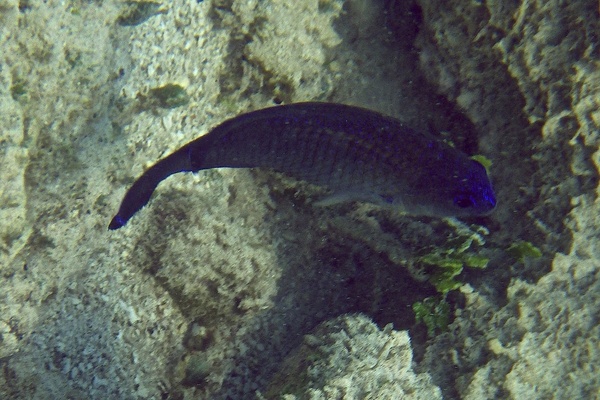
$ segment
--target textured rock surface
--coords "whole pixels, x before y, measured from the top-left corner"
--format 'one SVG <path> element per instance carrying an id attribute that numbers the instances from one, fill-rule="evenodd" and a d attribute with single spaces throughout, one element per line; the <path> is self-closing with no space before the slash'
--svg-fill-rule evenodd
<path id="1" fill-rule="evenodd" d="M 16 100 L 23 95 L 23 81 L 16 77 L 7 69 L 1 69 L 0 74 L 0 110 L 2 110 L 2 149 L 0 155 L 0 168 L 2 175 L 0 182 L 0 265 L 9 264 L 27 242 L 31 229 L 26 220 L 26 209 L 27 197 L 24 176 L 28 161 L 28 151 L 23 142 L 25 132 L 23 112 Z M 0 60 L 2 64 L 6 63 L 16 44 L 8 41 L 16 30 L 18 21 L 16 8 L 10 4 L 6 4 L 8 10 L 0 15 L 0 47 L 4 50 Z"/>
<path id="2" fill-rule="evenodd" d="M 436 368 L 441 358 L 454 363 L 458 372 L 453 383 L 446 368 L 440 368 L 433 381 L 444 382 L 445 392 L 464 398 L 594 398 L 600 396 L 600 328 L 597 317 L 600 310 L 600 253 L 595 238 L 598 227 L 598 175 L 600 116 L 600 65 L 597 36 L 600 31 L 597 2 L 586 1 L 569 4 L 556 1 L 484 2 L 445 2 L 442 10 L 422 2 L 427 28 L 432 34 L 423 36 L 421 61 L 431 80 L 437 83 L 447 96 L 456 100 L 484 134 L 482 145 L 494 153 L 494 171 L 504 170 L 511 173 L 498 173 L 497 186 L 501 194 L 501 207 L 495 215 L 505 228 L 507 235 L 526 237 L 543 245 L 551 268 L 547 273 L 518 271 L 508 283 L 505 304 L 495 302 L 481 291 L 468 293 L 466 308 L 454 325 L 452 336 L 439 338 L 427 351 L 425 365 Z M 523 154 L 516 142 L 531 150 L 531 165 L 512 161 L 514 154 Z M 512 183 L 503 184 L 503 179 L 513 179 Z"/>
<path id="3" fill-rule="evenodd" d="M 277 374 L 266 391 L 265 398 L 306 399 L 322 400 L 343 398 L 360 399 L 442 399 L 441 391 L 431 383 L 430 377 L 426 374 L 415 374 L 412 369 L 412 351 L 407 331 L 396 332 L 389 326 L 382 331 L 366 317 L 361 315 L 347 315 L 330 320 L 318 326 L 313 333 L 305 337 L 303 345 L 284 361 L 281 373 Z"/>
<path id="4" fill-rule="evenodd" d="M 222 171 L 170 181 L 168 194 L 138 230 L 110 235 L 105 228 L 117 198 L 108 197 L 116 187 L 122 189 L 152 161 L 239 111 L 272 104 L 275 86 L 262 92 L 266 74 L 256 64 L 244 70 L 241 55 L 258 60 L 253 51 L 282 48 L 273 35 L 258 48 L 236 48 L 239 33 L 251 26 L 216 27 L 220 15 L 233 21 L 248 2 L 224 4 L 173 2 L 136 26 L 124 27 L 117 23 L 124 6 L 118 2 L 84 3 L 1 1 L 2 28 L 2 208 L 2 281 L 0 334 L 1 373 L 0 398 L 161 398 L 164 393 L 215 398 L 252 396 L 286 352 L 319 320 L 348 308 L 336 299 L 336 280 L 318 274 L 310 245 L 290 246 L 304 222 L 281 222 L 294 211 L 292 206 L 273 215 L 274 206 L 263 180 L 245 172 Z M 291 2 L 279 3 L 296 21 L 287 40 L 300 37 L 316 46 L 315 54 L 338 41 L 330 23 L 341 7 L 320 11 L 315 0 L 307 10 L 290 7 Z M 191 101 L 186 109 L 163 110 L 148 101 L 152 89 L 172 82 L 184 87 Z M 289 81 L 290 63 L 279 67 L 269 62 L 274 82 Z M 276 11 L 260 6 L 246 24 L 259 23 Z M 317 55 L 306 81 L 322 82 L 322 77 L 315 73 L 326 59 Z M 315 300 L 302 287 L 320 290 L 331 294 Z M 303 95 L 314 98 L 322 94 L 319 83 Z M 280 280 L 284 267 L 293 262 L 292 272 Z M 268 23 L 251 33 L 268 32 Z M 309 29 L 299 22 L 310 20 L 313 26 Z M 307 60 L 296 57 L 296 68 Z M 313 306 L 326 310 L 316 316 Z M 284 226 L 274 233 L 273 225 Z"/>
<path id="5" fill-rule="evenodd" d="M 162 4 L 154 15 L 134 26 L 119 26 L 123 2 L 0 1 L 0 317 L 0 398 L 141 398 L 257 398 L 259 392 L 276 398 L 281 394 L 327 398 L 348 390 L 347 398 L 361 398 L 374 384 L 392 398 L 433 398 L 441 393 L 446 398 L 592 398 L 600 396 L 599 292 L 598 201 L 600 79 L 597 2 L 408 1 L 383 3 L 373 0 L 323 1 L 179 0 Z M 356 204 L 324 210 L 309 205 L 316 191 L 261 172 L 223 170 L 174 177 L 161 184 L 150 205 L 121 230 L 107 233 L 106 226 L 125 189 L 150 163 L 232 115 L 275 103 L 321 98 L 369 106 L 400 117 L 420 129 L 447 132 L 458 147 L 490 157 L 500 208 L 483 223 L 491 229 L 486 250 L 492 259 L 489 269 L 463 276 L 469 283 L 455 302 L 456 318 L 449 332 L 425 342 L 418 327 L 406 333 L 413 325 L 409 304 L 434 292 L 415 271 L 413 255 L 457 237 L 455 226 L 441 221 L 405 218 Z M 186 106 L 166 110 L 149 101 L 153 89 L 171 83 L 182 86 L 191 100 Z M 503 250 L 517 240 L 530 240 L 544 251 L 541 260 L 514 261 Z M 335 318 L 341 314 L 361 312 L 384 326 L 391 321 L 398 330 L 379 330 L 363 316 Z M 287 390 L 296 381 L 293 369 L 311 374 L 305 386 Z M 302 369 L 302 359 L 319 369 Z"/>

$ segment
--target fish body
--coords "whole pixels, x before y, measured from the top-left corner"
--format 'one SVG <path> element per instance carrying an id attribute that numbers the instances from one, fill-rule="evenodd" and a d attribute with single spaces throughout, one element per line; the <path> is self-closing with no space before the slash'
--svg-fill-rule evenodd
<path id="1" fill-rule="evenodd" d="M 442 217 L 485 215 L 496 206 L 495 194 L 485 169 L 481 164 L 437 138 L 414 131 L 397 119 L 363 108 L 339 104 L 310 102 L 278 106 L 247 113 L 225 121 L 205 135 L 185 145 L 150 168 L 136 181 L 126 194 L 118 212 L 109 225 L 109 229 L 119 229 L 148 202 L 158 183 L 170 175 L 179 172 L 192 172 L 214 168 L 267 168 L 332 190 L 333 194 L 324 204 L 345 200 L 358 200 L 378 204 L 395 206 L 410 214 Z"/>

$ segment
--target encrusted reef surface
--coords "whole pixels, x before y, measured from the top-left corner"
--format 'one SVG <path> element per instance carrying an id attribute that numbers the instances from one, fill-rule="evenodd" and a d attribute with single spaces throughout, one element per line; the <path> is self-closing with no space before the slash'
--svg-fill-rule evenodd
<path id="1" fill-rule="evenodd" d="M 600 397 L 600 269 L 598 175 L 600 164 L 600 18 L 597 1 L 545 1 L 221 0 L 159 2 L 0 0 L 0 398 L 15 399 L 399 399 L 555 399 Z M 233 115 L 274 104 L 310 100 L 337 101 L 370 107 L 398 117 L 418 129 L 444 135 L 463 151 L 487 156 L 500 205 L 491 216 L 462 223 L 410 217 L 360 204 L 313 207 L 321 193 L 313 187 L 262 171 L 217 170 L 174 176 L 160 185 L 150 205 L 135 216 L 125 228 L 110 233 L 106 227 L 128 185 L 151 163 Z M 429 278 L 437 269 L 422 264 L 424 254 L 443 250 L 456 252 L 457 242 L 463 250 L 490 259 L 487 269 L 466 271 L 458 278 L 466 284 L 449 294 L 451 325 L 431 336 L 415 321 L 411 305 L 437 293 Z M 542 251 L 539 259 L 516 256 L 506 249 L 518 242 L 530 242 Z"/>
<path id="2" fill-rule="evenodd" d="M 523 270 L 521 266 L 498 265 L 510 274 L 505 289 L 495 301 L 483 291 L 468 293 L 466 304 L 453 328 L 453 334 L 441 338 L 427 348 L 423 367 L 452 382 L 455 396 L 463 398 L 594 398 L 600 395 L 598 363 L 600 356 L 600 256 L 597 237 L 600 206 L 598 198 L 598 169 L 600 165 L 600 85 L 599 10 L 597 2 L 585 1 L 570 4 L 558 1 L 492 2 L 469 2 L 453 1 L 440 7 L 421 3 L 429 34 L 420 36 L 422 68 L 447 97 L 456 101 L 483 133 L 480 151 L 492 154 L 500 207 L 495 215 L 498 224 L 497 241 L 525 237 L 541 246 L 546 257 L 531 270 Z M 440 365 L 452 363 L 458 368 L 452 373 Z"/>
<path id="3" fill-rule="evenodd" d="M 394 331 L 391 325 L 386 326 L 382 331 L 364 315 L 345 315 L 327 321 L 318 326 L 312 334 L 305 336 L 303 342 L 286 360 L 272 380 L 265 393 L 266 398 L 283 398 L 290 400 L 305 398 L 316 399 L 345 398 L 395 399 L 404 398 L 431 400 L 442 399 L 440 389 L 431 383 L 431 377 L 427 374 L 415 374 L 412 369 L 412 351 L 408 331 Z"/>

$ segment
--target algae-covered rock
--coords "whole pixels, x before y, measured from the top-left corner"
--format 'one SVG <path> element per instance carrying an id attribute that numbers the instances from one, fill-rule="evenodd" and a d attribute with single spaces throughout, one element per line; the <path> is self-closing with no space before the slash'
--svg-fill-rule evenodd
<path id="1" fill-rule="evenodd" d="M 304 343 L 288 357 L 264 394 L 266 399 L 309 399 L 314 400 L 337 399 L 401 399 L 405 398 L 429 400 L 442 399 L 441 392 L 432 382 L 428 374 L 414 372 L 412 367 L 413 355 L 408 331 L 396 332 L 389 326 L 381 330 L 364 315 L 345 315 L 326 322 L 317 327 L 312 334 L 305 336 Z"/>
<path id="2" fill-rule="evenodd" d="M 318 1 L 314 0 L 297 2 L 274 2 L 270 4 L 262 3 L 264 23 L 260 24 L 254 40 L 248 46 L 247 51 L 249 59 L 256 62 L 277 80 L 289 82 L 296 91 L 299 98 L 314 99 L 315 95 L 321 95 L 332 90 L 331 85 L 323 71 L 327 69 L 326 49 L 339 44 L 341 40 L 332 27 L 332 20 L 340 14 L 343 2 L 335 0 Z"/>
<path id="3" fill-rule="evenodd" d="M 528 254 L 541 257 L 523 262 L 513 258 L 504 262 L 502 268 L 514 262 L 504 284 L 489 281 L 485 290 L 463 290 L 467 304 L 450 327 L 452 333 L 438 337 L 429 345 L 424 362 L 436 382 L 445 390 L 457 390 L 457 396 L 468 399 L 493 398 L 597 398 L 600 385 L 598 366 L 600 358 L 599 327 L 592 315 L 599 315 L 600 299 L 597 235 L 600 210 L 598 178 L 600 130 L 600 62 L 597 37 L 600 27 L 598 4 L 594 1 L 566 2 L 552 1 L 502 2 L 496 1 L 476 2 L 454 1 L 439 3 L 421 1 L 429 34 L 420 36 L 421 64 L 428 77 L 448 98 L 455 99 L 481 130 L 480 148 L 490 150 L 494 164 L 494 180 L 500 206 L 493 216 L 499 227 L 493 240 L 505 243 L 505 249 L 515 243 L 536 243 Z M 489 288 L 500 289 L 497 296 L 490 295 Z M 498 278 L 502 273 L 498 270 L 492 273 Z"/>
<path id="4" fill-rule="evenodd" d="M 27 209 L 27 196 L 25 184 L 25 171 L 28 164 L 28 150 L 23 144 L 24 127 L 22 110 L 18 103 L 12 99 L 8 93 L 0 93 L 0 112 L 2 116 L 2 133 L 0 140 L 3 144 L 3 148 L 0 152 L 0 168 L 2 175 L 0 182 L 0 263 L 6 265 L 10 264 L 15 256 L 25 245 L 33 228 L 27 223 L 26 215 Z"/>
<path id="5" fill-rule="evenodd" d="M 231 67 L 223 71 L 221 80 L 229 92 L 248 86 L 248 79 L 261 80 L 251 84 L 261 91 L 269 91 L 273 97 L 286 101 L 316 100 L 326 98 L 334 89 L 334 75 L 328 55 L 329 49 L 341 43 L 341 39 L 333 26 L 333 22 L 341 14 L 344 1 L 337 0 L 273 1 L 220 1 L 216 3 L 218 17 L 216 22 L 232 32 L 232 42 L 229 55 Z M 239 61 L 242 56 L 253 68 L 241 71 Z M 242 85 L 239 84 L 240 74 L 243 74 Z M 259 70 L 259 75 L 252 74 L 254 69 Z"/>

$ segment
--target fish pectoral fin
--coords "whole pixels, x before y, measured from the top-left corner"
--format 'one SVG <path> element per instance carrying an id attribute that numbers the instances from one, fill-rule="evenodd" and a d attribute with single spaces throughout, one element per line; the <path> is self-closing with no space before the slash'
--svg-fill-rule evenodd
<path id="1" fill-rule="evenodd" d="M 381 197 L 374 193 L 361 192 L 353 191 L 339 191 L 326 196 L 319 200 L 314 202 L 313 205 L 320 207 L 326 207 L 349 202 L 362 202 L 378 204 L 382 203 Z"/>

